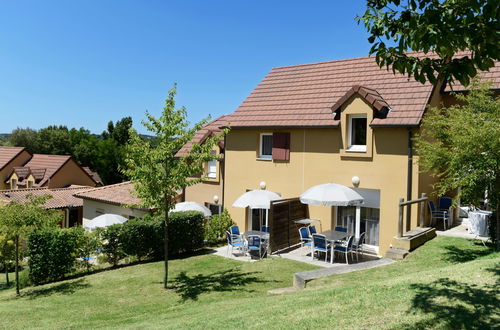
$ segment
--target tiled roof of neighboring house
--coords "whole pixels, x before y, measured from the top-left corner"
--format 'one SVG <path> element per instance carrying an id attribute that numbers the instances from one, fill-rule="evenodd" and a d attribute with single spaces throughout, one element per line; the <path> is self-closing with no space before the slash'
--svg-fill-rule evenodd
<path id="1" fill-rule="evenodd" d="M 22 147 L 18 147 L 0 146 L 0 170 L 1 170 L 7 165 L 18 155 L 24 150 L 27 148 Z"/>
<path id="2" fill-rule="evenodd" d="M 36 172 L 38 176 L 43 175 L 40 180 L 40 181 L 35 184 L 38 186 L 43 186 L 52 176 L 55 173 L 67 162 L 71 159 L 71 156 L 63 155 L 55 155 L 37 154 L 33 154 L 33 157 L 22 167 L 28 167 L 35 174 Z"/>
<path id="3" fill-rule="evenodd" d="M 47 209 L 55 209 L 66 208 L 83 207 L 83 200 L 72 196 L 76 193 L 90 189 L 93 187 L 81 186 L 80 187 L 60 188 L 53 189 L 43 188 L 15 189 L 17 190 L 0 190 L 0 202 L 7 202 L 16 201 L 22 203 L 26 202 L 28 195 L 40 196 L 45 195 L 51 195 L 52 197 L 45 202 L 44 207 Z"/>
<path id="4" fill-rule="evenodd" d="M 481 72 L 478 79 L 482 82 L 491 82 L 493 86 L 491 87 L 494 89 L 500 89 L 500 64 L 496 61 L 496 66 L 492 67 L 489 71 Z M 457 81 L 450 86 L 446 85 L 443 92 L 453 92 L 451 91 L 459 92 L 466 91 L 470 89 L 465 87 Z"/>
<path id="5" fill-rule="evenodd" d="M 203 128 L 196 132 L 192 140 L 184 145 L 177 153 L 175 156 L 178 157 L 186 156 L 192 148 L 193 143 L 197 143 L 200 144 L 204 142 L 206 138 L 221 131 L 220 127 L 228 125 L 226 119 L 227 115 L 223 115 L 212 121 L 206 124 Z M 223 149 L 224 145 L 224 140 L 222 137 L 219 144 Z"/>
<path id="6" fill-rule="evenodd" d="M 123 206 L 130 205 L 140 205 L 141 199 L 135 196 L 135 190 L 134 186 L 131 181 L 110 185 L 95 188 L 75 194 L 75 197 L 111 204 Z"/>
<path id="7" fill-rule="evenodd" d="M 388 104 L 391 110 L 385 118 L 374 118 L 371 126 L 414 126 L 419 125 L 425 109 L 429 101 L 433 87 L 430 83 L 422 84 L 399 73 L 395 74 L 390 70 L 378 67 L 373 56 L 348 59 L 273 68 L 239 107 L 234 113 L 225 118 L 232 128 L 259 127 L 335 127 L 339 125 L 339 118 L 335 118 L 332 109 L 332 105 L 339 106 L 338 102 L 355 86 L 361 86 L 377 95 L 379 99 Z M 484 77 L 488 77 L 496 80 L 496 85 L 500 86 L 498 66 L 487 73 L 483 73 Z"/>
<path id="8" fill-rule="evenodd" d="M 90 175 L 97 184 L 102 186 L 103 184 L 103 182 L 100 176 L 97 172 L 92 171 L 89 167 L 82 167 L 85 171 L 86 173 Z"/>

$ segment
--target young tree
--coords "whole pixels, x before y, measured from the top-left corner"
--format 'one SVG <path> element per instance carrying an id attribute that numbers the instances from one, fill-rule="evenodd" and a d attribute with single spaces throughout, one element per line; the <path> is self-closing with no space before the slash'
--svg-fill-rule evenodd
<path id="1" fill-rule="evenodd" d="M 479 70 L 487 70 L 494 66 L 494 60 L 500 60 L 500 44 L 499 39 L 500 21 L 500 0 L 367 0 L 367 9 L 362 17 L 355 17 L 359 22 L 363 22 L 370 35 L 368 40 L 372 45 L 369 55 L 376 54 L 376 60 L 380 67 L 386 66 L 414 78 L 423 83 L 428 79 L 432 84 L 442 80 L 451 81 L 455 78 L 466 87 Z M 413 54 L 407 54 L 408 51 L 421 51 L 427 54 L 418 57 Z M 469 51 L 470 55 L 453 57 L 460 51 Z M 432 51 L 438 56 L 429 56 L 428 51 Z"/>
<path id="2" fill-rule="evenodd" d="M 38 229 L 46 227 L 53 227 L 62 220 L 62 214 L 54 210 L 46 210 L 41 206 L 52 196 L 48 195 L 35 197 L 28 194 L 28 202 L 24 203 L 19 203 L 14 201 L 0 206 L 0 233 L 4 234 L 9 237 L 13 237 L 15 246 L 15 268 L 16 290 L 17 295 L 19 295 L 19 271 L 20 241 L 31 229 Z"/>
<path id="3" fill-rule="evenodd" d="M 186 118 L 186 111 L 184 107 L 176 109 L 175 104 L 176 87 L 174 86 L 169 92 L 160 118 L 156 118 L 146 111 L 147 120 L 141 123 L 153 134 L 157 137 L 156 146 L 152 147 L 151 139 L 142 139 L 135 130 L 130 129 L 130 139 L 126 149 L 126 167 L 123 171 L 134 183 L 137 195 L 142 201 L 142 206 L 150 207 L 156 209 L 164 215 L 164 260 L 165 266 L 164 285 L 167 289 L 168 277 L 168 232 L 169 212 L 173 207 L 178 191 L 188 186 L 198 183 L 202 178 L 192 178 L 202 172 L 204 163 L 212 159 L 211 151 L 226 131 L 216 135 L 208 137 L 203 144 L 194 144 L 188 156 L 178 159 L 174 159 L 176 152 L 185 144 L 192 139 L 194 135 L 208 120 L 204 120 L 190 128 Z"/>
<path id="4" fill-rule="evenodd" d="M 11 265 L 11 263 L 15 258 L 14 251 L 15 253 L 14 243 L 13 239 L 9 238 L 7 235 L 1 234 L 0 235 L 0 263 L 2 263 L 4 267 L 7 285 L 11 284 L 10 283 L 9 278 L 9 273 L 8 271 Z"/>
<path id="5" fill-rule="evenodd" d="M 498 223 L 500 200 L 500 99 L 492 94 L 485 85 L 479 86 L 475 84 L 469 94 L 456 94 L 460 104 L 445 108 L 430 108 L 423 121 L 420 134 L 415 138 L 417 151 L 419 155 L 419 163 L 423 171 L 428 171 L 438 178 L 436 185 L 438 195 L 443 195 L 450 191 L 459 189 L 461 198 L 478 206 L 480 201 L 485 197 L 485 191 L 487 190 L 491 208 L 496 210 L 496 232 L 490 232 L 491 237 L 498 242 L 500 237 Z"/>

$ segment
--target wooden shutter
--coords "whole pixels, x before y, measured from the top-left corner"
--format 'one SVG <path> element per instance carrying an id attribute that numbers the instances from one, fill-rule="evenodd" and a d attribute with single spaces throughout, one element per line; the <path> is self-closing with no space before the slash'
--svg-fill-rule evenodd
<path id="1" fill-rule="evenodd" d="M 289 161 L 290 157 L 290 133 L 273 133 L 273 141 L 272 156 L 273 160 L 276 160 Z"/>

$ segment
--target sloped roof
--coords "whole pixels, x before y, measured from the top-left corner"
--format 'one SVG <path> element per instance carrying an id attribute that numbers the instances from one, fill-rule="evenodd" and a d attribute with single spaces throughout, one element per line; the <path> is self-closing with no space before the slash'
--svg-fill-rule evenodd
<path id="1" fill-rule="evenodd" d="M 131 181 L 110 185 L 100 187 L 91 189 L 81 192 L 75 194 L 75 197 L 85 199 L 106 203 L 111 204 L 123 206 L 130 205 L 140 205 L 141 199 L 135 196 L 135 190 L 134 186 Z"/>
<path id="2" fill-rule="evenodd" d="M 349 98 L 356 94 L 360 95 L 361 97 L 375 109 L 379 111 L 390 108 L 388 104 L 376 90 L 358 85 L 354 85 L 351 89 L 346 92 L 342 97 L 338 99 L 336 103 L 331 107 L 334 112 L 338 110 Z"/>
<path id="3" fill-rule="evenodd" d="M 375 91 L 379 98 L 388 104 L 391 110 L 385 118 L 374 118 L 370 125 L 375 126 L 414 126 L 419 125 L 425 109 L 429 101 L 433 86 L 429 83 L 422 84 L 406 76 L 378 66 L 374 57 L 373 56 L 273 68 L 244 101 L 235 112 L 225 118 L 232 128 L 269 127 L 338 127 L 340 120 L 334 117 L 332 106 L 338 106 L 343 97 L 356 86 L 362 86 L 368 90 Z M 482 74 L 483 78 L 495 81 L 500 88 L 500 74 L 498 66 Z M 466 56 L 465 51 L 457 56 Z"/>
<path id="4" fill-rule="evenodd" d="M 175 157 L 182 157 L 187 155 L 191 149 L 194 142 L 195 143 L 200 144 L 204 142 L 206 138 L 207 138 L 213 134 L 217 134 L 222 130 L 219 128 L 227 125 L 227 121 L 226 119 L 227 115 L 222 115 L 216 119 L 206 124 L 203 128 L 196 132 L 192 140 L 184 145 L 176 154 Z M 223 149 L 224 145 L 224 140 L 225 139 L 221 138 L 219 144 Z"/>
<path id="5" fill-rule="evenodd" d="M 82 167 L 88 175 L 92 177 L 92 178 L 97 184 L 102 185 L 103 185 L 103 182 L 100 176 L 97 172 L 93 171 L 88 167 Z"/>
<path id="6" fill-rule="evenodd" d="M 27 148 L 22 147 L 18 147 L 0 146 L 0 170 L 1 170 L 7 165 L 18 155 Z"/>
<path id="7" fill-rule="evenodd" d="M 87 190 L 93 187 L 81 186 L 80 187 L 58 188 L 54 189 L 42 188 L 16 189 L 17 190 L 0 190 L 0 202 L 8 202 L 15 201 L 21 203 L 28 202 L 27 196 L 31 194 L 35 196 L 49 195 L 53 196 L 45 202 L 44 207 L 47 209 L 55 209 L 66 208 L 83 207 L 83 200 L 72 196 L 76 193 Z"/>
<path id="8" fill-rule="evenodd" d="M 37 172 L 42 173 L 42 169 L 45 169 L 45 172 L 43 173 L 43 177 L 38 184 L 39 186 L 43 186 L 52 176 L 55 173 L 67 162 L 71 159 L 71 156 L 65 155 L 55 155 L 37 154 L 33 154 L 33 157 L 23 166 L 30 168 L 32 172 Z"/>

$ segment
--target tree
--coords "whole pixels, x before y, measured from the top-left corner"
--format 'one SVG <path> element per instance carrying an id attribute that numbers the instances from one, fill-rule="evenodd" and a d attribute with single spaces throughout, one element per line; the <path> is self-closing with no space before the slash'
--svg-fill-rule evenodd
<path id="1" fill-rule="evenodd" d="M 459 104 L 446 108 L 430 108 L 423 121 L 420 134 L 416 136 L 416 148 L 419 155 L 419 163 L 423 171 L 428 171 L 438 179 L 436 186 L 438 195 L 443 195 L 450 191 L 459 190 L 460 197 L 477 206 L 484 197 L 486 189 L 492 210 L 496 208 L 496 233 L 491 229 L 490 234 L 497 243 L 497 247 L 500 238 L 498 222 L 500 201 L 500 97 L 494 98 L 492 92 L 488 90 L 487 85 L 479 85 L 475 83 L 469 94 L 456 94 Z"/>
<path id="2" fill-rule="evenodd" d="M 102 137 L 105 139 L 109 138 L 114 140 L 120 145 L 124 145 L 128 142 L 129 138 L 129 131 L 132 127 L 133 122 L 131 117 L 125 117 L 113 124 L 113 121 L 109 121 L 108 125 L 108 129 L 102 133 Z"/>
<path id="3" fill-rule="evenodd" d="M 19 203 L 14 201 L 4 205 L 0 205 L 0 232 L 5 235 L 14 239 L 15 249 L 15 268 L 16 290 L 17 295 L 19 295 L 19 271 L 20 241 L 30 230 L 37 229 L 48 227 L 53 227 L 62 220 L 62 214 L 55 210 L 45 210 L 42 206 L 47 199 L 51 198 L 50 194 L 36 197 L 32 195 L 28 195 L 28 201 L 25 203 Z"/>
<path id="4" fill-rule="evenodd" d="M 53 125 L 39 130 L 39 139 L 40 143 L 39 148 L 39 152 L 45 154 L 67 155 L 71 155 L 72 153 L 70 141 L 69 131 L 66 126 L 57 126 Z"/>
<path id="5" fill-rule="evenodd" d="M 13 239 L 4 234 L 0 234 L 0 263 L 2 263 L 5 271 L 6 281 L 7 286 L 10 284 L 9 277 L 9 270 L 11 263 L 15 258 L 15 247 Z"/>
<path id="6" fill-rule="evenodd" d="M 12 131 L 8 139 L 9 144 L 13 146 L 23 147 L 27 148 L 29 152 L 34 153 L 39 152 L 39 147 L 40 143 L 37 131 L 30 128 L 20 128 L 18 127 Z"/>
<path id="7" fill-rule="evenodd" d="M 396 0 L 367 0 L 367 9 L 362 17 L 355 17 L 359 22 L 363 22 L 370 35 L 368 41 L 372 44 L 370 55 L 375 54 L 377 64 L 381 67 L 385 66 L 415 79 L 423 83 L 428 80 L 432 83 L 457 80 L 466 87 L 479 70 L 484 71 L 494 66 L 494 60 L 500 60 L 499 24 L 500 8 L 500 0 L 410 0 L 406 1 Z M 461 51 L 467 51 L 468 55 L 455 56 Z M 426 55 L 411 53 L 407 51 L 421 51 Z"/>
<path id="8" fill-rule="evenodd" d="M 134 182 L 137 196 L 142 199 L 142 206 L 153 208 L 164 215 L 164 262 L 165 266 L 164 287 L 167 288 L 168 278 L 168 232 L 169 212 L 173 207 L 179 190 L 199 182 L 203 178 L 192 178 L 202 172 L 204 163 L 212 159 L 211 151 L 218 143 L 224 131 L 219 134 L 208 137 L 203 144 L 193 144 L 192 149 L 188 155 L 179 159 L 174 159 L 176 152 L 185 144 L 192 139 L 194 135 L 208 120 L 203 120 L 190 128 L 186 118 L 186 108 L 175 109 L 175 103 L 176 87 L 174 86 L 169 92 L 160 118 L 156 118 L 146 111 L 147 121 L 141 122 L 147 129 L 157 137 L 157 146 L 153 147 L 150 139 L 142 139 L 135 130 L 130 129 L 130 140 L 126 150 L 126 167 L 123 172 Z"/>

